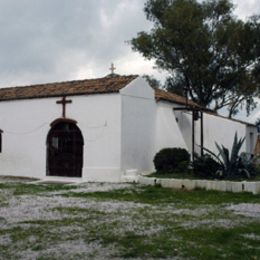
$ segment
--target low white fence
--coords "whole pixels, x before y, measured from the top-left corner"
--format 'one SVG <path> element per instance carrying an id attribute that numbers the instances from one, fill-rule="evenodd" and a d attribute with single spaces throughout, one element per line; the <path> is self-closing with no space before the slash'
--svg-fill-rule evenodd
<path id="1" fill-rule="evenodd" d="M 254 194 L 260 194 L 260 181 L 243 181 L 239 182 L 237 181 L 203 180 L 178 179 L 168 178 L 159 178 L 151 177 L 139 176 L 137 182 L 141 184 L 148 185 L 154 185 L 159 184 L 163 187 L 171 188 L 176 189 L 181 189 L 192 190 L 197 188 L 209 190 L 225 191 L 230 192 L 250 192 Z"/>

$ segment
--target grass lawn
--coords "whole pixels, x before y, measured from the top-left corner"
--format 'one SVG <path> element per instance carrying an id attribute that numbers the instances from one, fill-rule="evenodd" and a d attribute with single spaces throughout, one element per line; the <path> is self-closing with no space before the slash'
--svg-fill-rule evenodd
<path id="1" fill-rule="evenodd" d="M 143 259 L 209 259 L 260 259 L 260 195 L 253 195 L 246 193 L 237 194 L 198 190 L 189 192 L 185 191 L 176 191 L 159 187 L 154 187 L 125 184 L 96 184 L 64 185 L 50 184 L 46 185 L 19 183 L 6 183 L 0 183 L 0 259 L 120 259 L 124 258 Z"/>

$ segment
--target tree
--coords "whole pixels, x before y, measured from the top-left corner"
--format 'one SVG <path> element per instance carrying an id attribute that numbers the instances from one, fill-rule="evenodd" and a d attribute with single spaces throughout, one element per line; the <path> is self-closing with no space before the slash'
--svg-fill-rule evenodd
<path id="1" fill-rule="evenodd" d="M 230 0 L 211 0 L 200 3 L 195 0 L 147 0 L 144 10 L 148 20 L 152 21 L 154 25 L 150 32 L 140 32 L 131 42 L 133 50 L 140 52 L 146 59 L 155 59 L 157 67 L 168 71 L 171 77 L 166 85 L 168 89 L 184 94 L 184 88 L 192 100 L 203 106 L 212 108 L 216 111 L 224 107 L 228 108 L 230 117 L 236 113 L 241 106 L 245 106 L 248 112 L 254 108 L 255 103 L 253 98 L 258 92 L 259 86 L 260 58 L 260 16 L 251 17 L 244 22 L 233 15 L 234 6 Z"/>
<path id="2" fill-rule="evenodd" d="M 153 89 L 161 87 L 161 82 L 152 76 L 150 75 L 145 74 L 145 75 L 142 76 L 152 88 L 155 88 Z"/>

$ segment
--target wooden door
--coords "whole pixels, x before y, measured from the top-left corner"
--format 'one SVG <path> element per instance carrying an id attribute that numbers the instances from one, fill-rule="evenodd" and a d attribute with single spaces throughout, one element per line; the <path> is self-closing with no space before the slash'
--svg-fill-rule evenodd
<path id="1" fill-rule="evenodd" d="M 76 124 L 65 122 L 60 122 L 52 127 L 48 135 L 47 140 L 47 175 L 52 176 L 77 177 L 82 177 L 83 157 L 83 137 L 79 129 Z"/>

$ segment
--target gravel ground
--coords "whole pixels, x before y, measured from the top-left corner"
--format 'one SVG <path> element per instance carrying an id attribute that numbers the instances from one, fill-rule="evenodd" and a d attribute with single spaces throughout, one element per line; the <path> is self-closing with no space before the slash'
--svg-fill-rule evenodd
<path id="1" fill-rule="evenodd" d="M 259 218 L 260 220 L 260 204 L 252 203 L 242 203 L 238 204 L 232 205 L 227 206 L 227 209 L 232 211 L 236 214 L 245 216 L 250 217 Z"/>
<path id="2" fill-rule="evenodd" d="M 58 192 L 44 192 L 39 194 L 14 196 L 12 194 L 12 189 L 0 189 L 0 230 L 6 230 L 6 233 L 0 235 L 0 246 L 7 247 L 13 253 L 11 259 L 36 259 L 44 256 L 45 258 L 52 257 L 58 259 L 75 259 L 87 259 L 95 256 L 95 259 L 110 259 L 118 253 L 118 249 L 112 244 L 104 245 L 99 241 L 93 241 L 86 243 L 82 237 L 86 236 L 84 227 L 74 225 L 53 227 L 48 231 L 53 234 L 57 234 L 63 239 L 59 242 L 46 246 L 37 250 L 28 249 L 26 246 L 27 243 L 35 245 L 39 243 L 37 236 L 32 235 L 17 244 L 13 243 L 13 238 L 8 234 L 8 230 L 14 228 L 20 228 L 23 230 L 34 228 L 42 227 L 33 221 L 57 221 L 76 218 L 87 218 L 88 214 L 97 215 L 97 220 L 94 218 L 85 221 L 90 227 L 97 227 L 101 229 L 109 224 L 113 225 L 116 223 L 115 229 L 111 231 L 115 236 L 133 232 L 137 235 L 143 235 L 149 237 L 164 231 L 164 226 L 158 221 L 152 223 L 149 219 L 139 215 L 139 211 L 149 212 L 149 216 L 156 218 L 162 216 L 169 217 L 180 226 L 188 229 L 200 227 L 216 227 L 231 228 L 260 218 L 260 204 L 253 203 L 249 203 L 214 205 L 205 205 L 194 208 L 181 208 L 173 203 L 170 203 L 164 206 L 160 205 L 153 205 L 128 201 L 119 201 L 115 200 L 103 201 L 91 198 L 78 198 L 61 196 L 67 193 L 88 193 L 100 191 L 109 191 L 117 189 L 126 189 L 133 186 L 129 184 L 101 184 L 89 183 L 87 184 L 77 184 L 78 188 L 74 188 L 68 191 L 63 190 Z M 58 210 L 59 208 L 74 209 L 81 209 L 83 212 L 77 211 L 74 215 L 69 212 L 65 212 Z M 252 233 L 243 235 L 247 238 L 253 240 L 260 240 L 259 236 Z M 214 218 L 208 217 L 216 214 L 220 215 L 223 211 L 223 217 Z M 77 234 L 76 238 L 70 237 L 73 234 Z M 230 218 L 230 214 L 235 217 Z"/>

